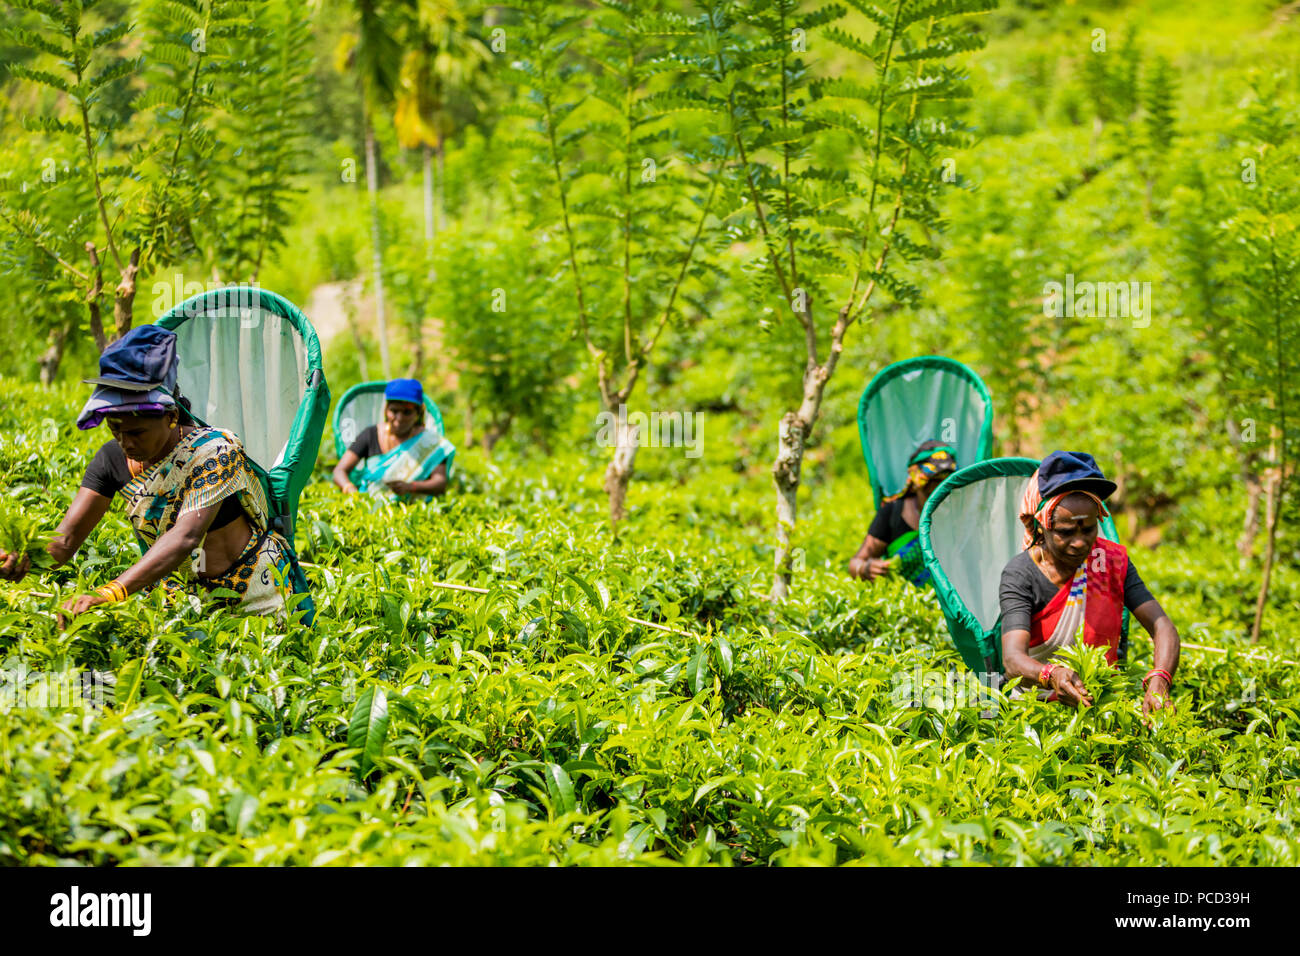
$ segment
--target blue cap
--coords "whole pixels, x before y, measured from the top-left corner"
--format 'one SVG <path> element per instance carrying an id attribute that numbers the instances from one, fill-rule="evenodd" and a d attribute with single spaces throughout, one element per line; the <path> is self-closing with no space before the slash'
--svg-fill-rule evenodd
<path id="1" fill-rule="evenodd" d="M 120 414 L 143 413 L 156 413 L 178 404 L 175 398 L 178 368 L 175 333 L 158 325 L 144 325 L 132 329 L 106 347 L 99 359 L 100 376 L 82 381 L 98 386 L 77 418 L 78 428 L 84 430 L 96 427 L 106 415 L 115 410 Z"/>
<path id="2" fill-rule="evenodd" d="M 177 353 L 176 334 L 172 331 L 153 324 L 135 327 L 106 347 L 99 359 L 100 376 L 82 380 L 86 383 L 104 386 L 121 391 L 146 392 L 161 388 L 170 393 L 175 391 L 177 375 Z"/>
<path id="3" fill-rule="evenodd" d="M 1043 500 L 1067 491 L 1088 491 L 1104 501 L 1117 489 L 1116 483 L 1106 478 L 1089 453 L 1056 451 L 1045 457 L 1039 467 L 1039 493 Z"/>
<path id="4" fill-rule="evenodd" d="M 395 379 L 389 382 L 385 390 L 385 399 L 390 400 L 410 402 L 423 407 L 424 399 L 422 386 L 418 380 L 409 378 Z"/>

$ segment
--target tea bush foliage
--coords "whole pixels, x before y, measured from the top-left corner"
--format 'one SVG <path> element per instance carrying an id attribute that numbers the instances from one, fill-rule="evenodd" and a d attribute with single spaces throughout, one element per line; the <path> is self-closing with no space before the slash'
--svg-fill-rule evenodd
<path id="1" fill-rule="evenodd" d="M 378 272 L 388 295 L 394 371 L 420 374 L 460 449 L 451 493 L 428 505 L 390 508 L 337 494 L 322 471 L 304 496 L 297 539 L 319 610 L 310 630 L 148 594 L 57 627 L 60 603 L 110 580 L 138 557 L 133 532 L 115 507 L 69 566 L 0 586 L 0 862 L 8 864 L 690 864 L 1297 865 L 1296 661 L 1300 659 L 1295 343 L 1300 39 L 1292 5 L 950 0 L 905 4 L 907 15 L 967 11 L 960 34 L 888 41 L 874 4 L 809 3 L 595 4 L 446 5 L 478 16 L 494 57 L 438 108 L 436 155 L 399 149 L 395 103 L 369 100 L 335 54 L 359 40 L 400 51 L 423 21 L 402 15 L 359 23 L 352 5 L 221 2 L 11 0 L 0 39 L 0 260 L 9 300 L 0 329 L 0 548 L 39 555 L 104 435 L 73 428 L 118 276 L 99 287 L 104 316 L 88 308 L 84 242 L 110 229 L 146 250 L 128 287 L 138 323 L 182 280 L 253 277 L 307 309 L 323 287 L 341 303 L 324 362 L 335 396 L 380 366 L 368 308 Z M 1150 640 L 1136 627 L 1122 668 L 1076 655 L 1097 704 L 1081 712 L 974 685 L 950 645 L 933 595 L 892 581 L 865 585 L 844 573 L 870 518 L 855 412 L 862 388 L 885 363 L 934 352 L 967 362 L 992 388 L 998 455 L 1089 450 L 1121 488 L 1109 502 L 1137 567 L 1182 634 L 1175 713 L 1142 720 L 1139 681 L 1151 662 Z M 899 248 L 867 281 L 883 290 L 837 357 L 804 442 L 788 601 L 768 601 L 774 566 L 772 455 L 779 419 L 805 395 L 807 338 L 779 275 L 796 252 L 821 316 L 858 258 L 845 234 Z M 625 387 L 635 409 L 699 414 L 700 455 L 642 446 L 617 535 L 607 520 L 595 416 Z M 1148 289 L 1134 314 L 1050 316 L 1045 284 L 1073 280 Z M 74 116 L 59 23 L 106 68 L 81 91 L 96 108 Z M 867 182 L 909 187 L 903 239 L 872 199 Z M 363 180 L 367 129 L 377 152 L 375 228 Z M 864 125 L 875 128 L 885 161 L 861 170 Z M 956 95 L 911 109 L 899 89 Z M 1254 613 L 1265 562 L 1274 566 L 1265 603 Z M 112 188 L 95 201 L 96 169 Z"/>
<path id="2" fill-rule="evenodd" d="M 1137 634 L 1129 663 L 1116 672 L 1085 652 L 1074 664 L 1095 692 L 1096 706 L 1076 713 L 1027 695 L 991 699 L 966 684 L 931 594 L 895 583 L 867 587 L 846 577 L 833 546 L 808 554 L 804 586 L 783 606 L 762 598 L 765 481 L 745 478 L 723 499 L 708 478 L 659 483 L 641 496 L 634 518 L 611 540 L 599 495 L 575 489 L 571 474 L 597 466 L 570 453 L 526 465 L 470 452 L 454 493 L 425 507 L 377 507 L 317 482 L 306 493 L 298 542 L 316 590 L 317 626 L 306 629 L 143 595 L 58 630 L 51 610 L 61 598 L 110 579 L 136 557 L 127 523 L 114 511 L 74 565 L 0 590 L 0 634 L 9 710 L 0 725 L 0 857 L 12 864 L 913 864 L 1297 864 L 1295 791 L 1300 779 L 1294 632 L 1278 628 L 1269 651 L 1221 655 L 1186 649 L 1176 685 L 1177 713 L 1142 723 L 1138 681 L 1149 661 L 1150 641 Z M 15 513 L 45 522 L 60 512 L 97 441 L 65 424 L 74 392 L 3 383 L 19 400 L 1 412 L 0 477 Z M 1238 645 L 1246 638 L 1213 617 L 1236 599 L 1229 582 L 1202 588 L 1196 559 L 1142 552 L 1135 558 L 1189 640 Z M 102 702 L 15 700 L 17 688 L 72 669 L 104 681 Z M 1296 578 L 1281 574 L 1279 605 L 1295 611 Z M 838 504 L 816 501 L 808 520 L 821 527 Z M 486 593 L 434 587 L 436 581 L 483 589 Z"/>

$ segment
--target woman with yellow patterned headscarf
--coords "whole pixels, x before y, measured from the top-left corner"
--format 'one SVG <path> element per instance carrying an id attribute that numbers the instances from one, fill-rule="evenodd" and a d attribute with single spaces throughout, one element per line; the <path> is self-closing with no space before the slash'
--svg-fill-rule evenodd
<path id="1" fill-rule="evenodd" d="M 927 441 L 917 448 L 909 460 L 907 480 L 902 489 L 884 499 L 859 550 L 849 562 L 850 575 L 868 581 L 897 571 L 914 584 L 921 585 L 929 583 L 929 574 L 921 555 L 918 530 L 921 512 L 928 498 L 949 475 L 957 470 L 955 451 L 951 446 L 938 441 Z"/>

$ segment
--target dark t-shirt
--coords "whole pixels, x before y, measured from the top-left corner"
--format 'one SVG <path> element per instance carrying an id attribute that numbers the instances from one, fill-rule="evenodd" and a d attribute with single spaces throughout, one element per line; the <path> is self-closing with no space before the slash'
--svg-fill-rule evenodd
<path id="1" fill-rule="evenodd" d="M 382 454 L 379 438 L 378 425 L 372 425 L 363 430 L 350 446 L 348 450 L 358 455 L 362 459 Z"/>
<path id="2" fill-rule="evenodd" d="M 131 481 L 132 477 L 126 456 L 118 442 L 114 439 L 103 444 L 87 467 L 81 486 L 110 499 Z M 226 526 L 244 514 L 236 496 L 231 495 L 222 500 L 221 506 L 208 530 L 214 530 Z"/>
<path id="3" fill-rule="evenodd" d="M 1012 558 L 1002 572 L 999 593 L 1003 634 L 1016 630 L 1029 630 L 1032 617 L 1048 605 L 1060 589 L 1052 584 L 1033 560 L 1027 550 Z M 1130 559 L 1124 583 L 1124 604 L 1130 612 L 1153 598 Z"/>
<path id="4" fill-rule="evenodd" d="M 901 498 L 883 503 L 870 524 L 868 534 L 882 541 L 888 546 L 900 537 L 914 530 L 903 518 L 903 509 L 905 498 Z"/>

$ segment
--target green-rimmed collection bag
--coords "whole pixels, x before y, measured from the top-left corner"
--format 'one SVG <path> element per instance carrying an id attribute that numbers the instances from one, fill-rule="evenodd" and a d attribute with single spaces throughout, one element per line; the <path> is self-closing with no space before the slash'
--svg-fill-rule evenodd
<path id="1" fill-rule="evenodd" d="M 310 322 L 292 303 L 272 291 L 247 286 L 232 286 L 199 294 L 170 309 L 155 323 L 177 333 L 178 388 L 192 402 L 191 414 L 200 423 L 236 433 L 267 492 L 273 529 L 281 532 L 292 546 L 300 494 L 312 476 L 331 401 L 318 337 Z"/>
<path id="2" fill-rule="evenodd" d="M 978 375 L 964 364 L 942 356 L 922 356 L 890 364 L 874 376 L 859 401 L 858 422 L 862 448 L 877 510 L 883 498 L 897 493 L 906 484 L 909 458 L 917 447 L 927 440 L 939 440 L 955 449 L 959 467 L 986 459 L 992 453 L 992 426 L 993 406 L 989 391 Z"/>
<path id="3" fill-rule="evenodd" d="M 1009 560 L 1022 550 L 1024 528 L 1019 519 L 1020 502 L 1039 461 L 1027 457 L 994 458 L 962 468 L 942 483 L 925 504 L 919 523 L 921 550 L 953 642 L 968 667 L 979 673 L 1002 673 L 999 595 L 1000 574 Z M 1119 540 L 1111 517 L 1101 519 L 1100 536 L 1112 541 Z M 1125 609 L 1119 651 L 1121 660 L 1126 655 L 1129 614 Z"/>

